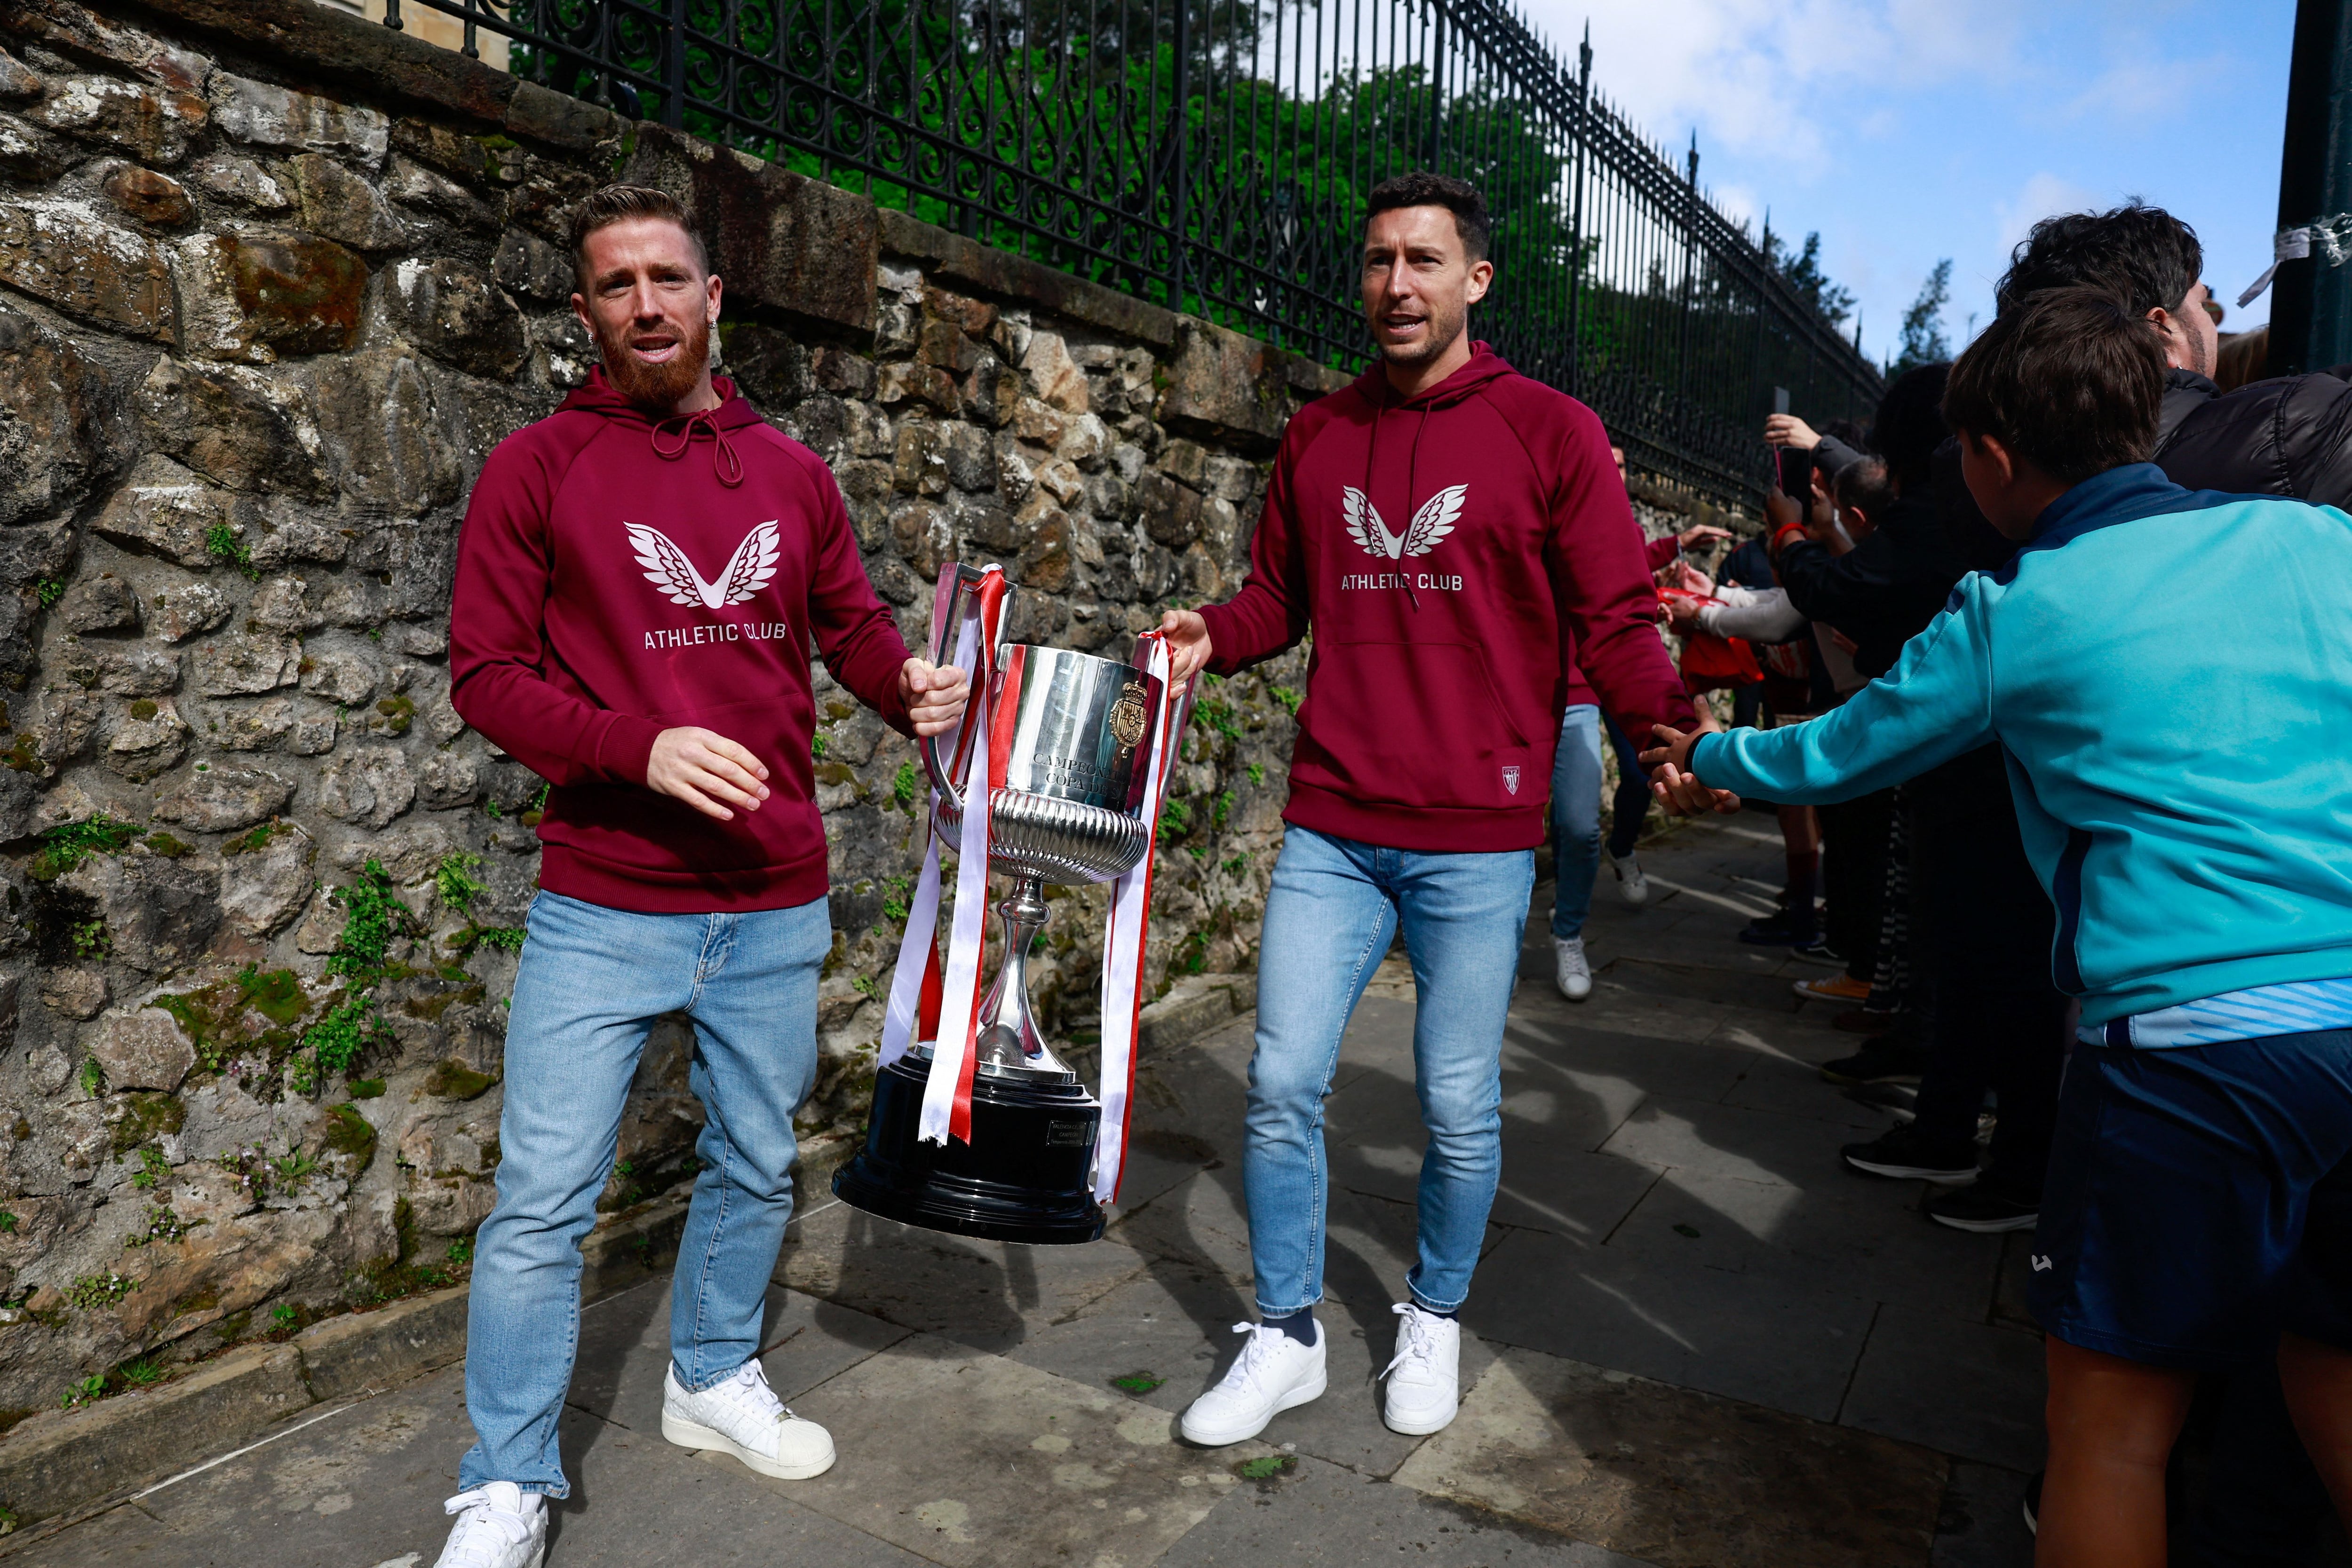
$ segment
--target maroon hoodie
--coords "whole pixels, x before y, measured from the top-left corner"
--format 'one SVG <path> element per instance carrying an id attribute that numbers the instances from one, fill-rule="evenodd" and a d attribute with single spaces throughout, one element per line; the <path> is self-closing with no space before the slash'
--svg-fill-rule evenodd
<path id="1" fill-rule="evenodd" d="M 1464 369 L 1413 399 L 1398 398 L 1378 364 L 1350 387 L 1302 409 L 1286 429 L 1242 591 L 1226 604 L 1206 607 L 1215 671 L 1230 674 L 1314 634 L 1307 698 L 1301 708 L 1286 820 L 1318 831 L 1396 848 L 1445 852 L 1528 849 L 1544 840 L 1550 771 L 1563 708 L 1586 676 L 1628 734 L 1644 738 L 1657 721 L 1688 726 L 1693 711 L 1655 628 L 1656 594 L 1603 426 L 1590 408 L 1517 373 L 1481 342 Z"/>
<path id="2" fill-rule="evenodd" d="M 451 631 L 452 701 L 466 722 L 554 785 L 541 824 L 543 888 L 603 905 L 649 913 L 739 912 L 804 904 L 828 892 L 826 844 L 813 790 L 811 638 L 835 678 L 903 732 L 909 727 L 897 684 L 908 650 L 866 576 L 835 481 L 820 458 L 771 426 L 721 378 L 716 410 L 657 423 L 613 391 L 600 369 L 551 416 L 512 434 L 492 452 L 473 490 L 460 539 Z M 650 749 L 662 729 L 698 725 L 740 742 L 769 766 L 772 797 L 724 823 L 644 787 Z"/>

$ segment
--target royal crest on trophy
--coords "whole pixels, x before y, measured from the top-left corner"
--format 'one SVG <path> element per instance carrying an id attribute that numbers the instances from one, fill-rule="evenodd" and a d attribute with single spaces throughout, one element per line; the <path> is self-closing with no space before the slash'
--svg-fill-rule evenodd
<path id="1" fill-rule="evenodd" d="M 866 1145 L 835 1177 L 834 1192 L 850 1206 L 913 1225 L 996 1240 L 1068 1244 L 1098 1239 L 1123 1166 L 1139 1009 L 1154 839 L 1164 787 L 1179 749 L 1191 697 L 1171 693 L 1169 652 L 1157 632 L 1139 636 L 1131 663 L 1003 639 L 1013 590 L 1000 569 L 947 564 L 940 572 L 931 630 L 931 662 L 962 667 L 971 677 L 972 699 L 957 730 L 919 742 L 933 789 L 925 855 L 892 985 Z M 1113 883 L 1103 948 L 1101 1095 L 1090 1093 L 1049 1046 L 1030 1008 L 1025 960 L 1047 916 L 1045 886 Z M 989 871 L 1010 877 L 1011 894 L 996 905 L 1004 939 L 997 973 L 983 996 L 979 987 Z M 942 967 L 937 940 L 943 846 L 957 857 L 955 913 Z"/>

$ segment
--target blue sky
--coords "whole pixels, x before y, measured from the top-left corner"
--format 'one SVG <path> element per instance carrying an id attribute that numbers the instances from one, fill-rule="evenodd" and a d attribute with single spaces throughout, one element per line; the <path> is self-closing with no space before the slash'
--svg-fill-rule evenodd
<path id="1" fill-rule="evenodd" d="M 2268 296 L 2241 313 L 2234 298 L 2268 264 L 2276 203 L 2294 0 L 1525 0 L 1528 17 L 1569 57 L 1589 16 L 1597 86 L 1657 139 L 1678 147 L 1696 130 L 1703 183 L 1732 215 L 1760 219 L 1768 205 L 1776 234 L 1822 233 L 1825 269 L 1860 299 L 1865 350 L 1881 358 L 1893 349 L 1901 317 L 1937 258 L 1955 262 L 1948 332 L 1957 348 L 1972 312 L 1989 319 L 1990 290 L 2011 246 L 2036 216 L 2141 197 L 2187 218 L 2205 243 L 2208 281 L 2229 309 L 2228 331 L 2267 319 Z"/>

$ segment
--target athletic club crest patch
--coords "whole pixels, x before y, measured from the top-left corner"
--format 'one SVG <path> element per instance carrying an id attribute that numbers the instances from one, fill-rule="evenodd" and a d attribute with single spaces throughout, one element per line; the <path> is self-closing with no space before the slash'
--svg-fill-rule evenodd
<path id="1" fill-rule="evenodd" d="M 1517 764 L 1501 768 L 1501 775 L 1507 792 L 1514 796 L 1517 793 L 1521 777 L 1521 769 Z"/>
<path id="2" fill-rule="evenodd" d="M 780 551 L 778 521 L 773 519 L 756 525 L 745 537 L 714 581 L 704 580 L 682 549 L 657 528 L 624 522 L 625 533 L 646 580 L 673 602 L 683 605 L 699 604 L 709 612 L 749 601 L 775 578 Z"/>

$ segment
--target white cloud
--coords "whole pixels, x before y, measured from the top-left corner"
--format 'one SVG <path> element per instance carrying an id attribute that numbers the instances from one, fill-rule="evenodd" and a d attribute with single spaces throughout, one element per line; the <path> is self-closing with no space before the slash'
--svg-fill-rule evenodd
<path id="1" fill-rule="evenodd" d="M 1710 143 L 1749 157 L 1769 156 L 1801 181 L 1809 182 L 1832 166 L 1834 143 L 1855 128 L 1847 117 L 1870 111 L 1852 99 L 1969 75 L 2005 72 L 2016 67 L 2026 0 L 1589 0 L 1597 86 L 1641 127 L 1678 140 L 1680 128 L 1697 128 L 1703 158 Z M 1570 60 L 1588 14 L 1587 0 L 1534 0 L 1528 17 Z"/>
<path id="2" fill-rule="evenodd" d="M 1736 225 L 1744 224 L 1756 230 L 1766 210 L 1766 200 L 1751 188 L 1742 183 L 1711 185 L 1705 178 L 1702 165 L 1701 187 L 1704 193 L 1712 200 L 1717 208 Z"/>
<path id="3" fill-rule="evenodd" d="M 2052 173 L 2040 171 L 2026 181 L 2014 200 L 1995 205 L 2000 253 L 2005 257 L 2041 218 L 2062 213 L 2099 209 L 2106 205 L 2094 191 Z"/>
<path id="4" fill-rule="evenodd" d="M 2225 65 L 2213 59 L 2158 59 L 2133 57 L 2114 62 L 2065 106 L 2070 116 L 2137 123 L 2178 114 L 2199 102 L 2208 84 Z"/>

